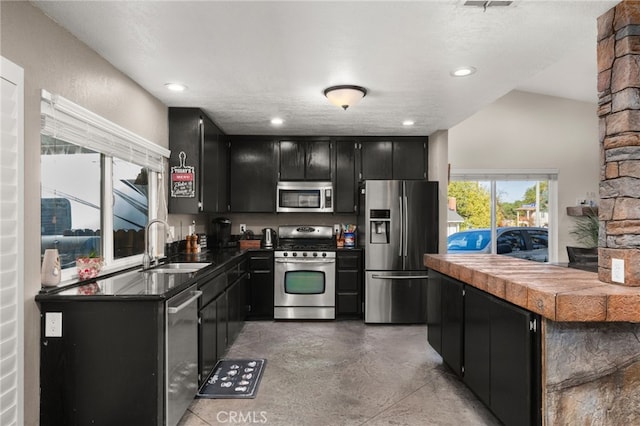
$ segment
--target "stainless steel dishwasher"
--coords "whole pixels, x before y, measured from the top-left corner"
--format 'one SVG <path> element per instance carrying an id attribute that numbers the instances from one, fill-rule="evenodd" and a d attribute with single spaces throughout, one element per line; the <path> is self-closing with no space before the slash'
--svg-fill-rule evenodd
<path id="1" fill-rule="evenodd" d="M 197 300 L 202 294 L 195 284 L 166 302 L 165 328 L 166 336 L 165 342 L 166 348 L 165 389 L 166 425 L 176 425 L 191 403 L 197 391 L 198 381 L 198 317 Z"/>

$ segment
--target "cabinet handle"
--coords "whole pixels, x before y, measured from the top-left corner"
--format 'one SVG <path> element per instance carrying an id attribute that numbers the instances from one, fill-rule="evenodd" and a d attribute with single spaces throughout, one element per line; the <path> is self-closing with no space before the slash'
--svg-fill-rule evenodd
<path id="1" fill-rule="evenodd" d="M 377 279 L 388 279 L 401 280 L 422 279 L 426 279 L 430 278 L 429 275 L 413 275 L 409 276 L 405 275 L 372 275 L 372 278 Z"/>

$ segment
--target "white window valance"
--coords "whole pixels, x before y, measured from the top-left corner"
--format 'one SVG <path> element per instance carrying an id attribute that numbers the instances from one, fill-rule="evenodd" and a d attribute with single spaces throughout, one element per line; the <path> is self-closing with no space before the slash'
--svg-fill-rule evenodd
<path id="1" fill-rule="evenodd" d="M 42 89 L 41 102 L 41 133 L 48 136 L 86 148 L 110 156 L 120 158 L 147 168 L 156 172 L 164 172 L 164 159 L 170 157 L 170 151 L 137 135 L 130 131 L 78 105 L 59 95 L 54 95 Z"/>

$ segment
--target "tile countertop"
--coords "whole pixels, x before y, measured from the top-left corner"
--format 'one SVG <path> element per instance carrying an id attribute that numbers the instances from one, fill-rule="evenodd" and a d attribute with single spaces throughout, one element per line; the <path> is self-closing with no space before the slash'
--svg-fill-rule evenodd
<path id="1" fill-rule="evenodd" d="M 501 255 L 424 254 L 424 263 L 426 267 L 456 279 L 551 320 L 561 322 L 640 322 L 640 288 L 606 283 L 598 280 L 597 273 L 524 260 Z"/>

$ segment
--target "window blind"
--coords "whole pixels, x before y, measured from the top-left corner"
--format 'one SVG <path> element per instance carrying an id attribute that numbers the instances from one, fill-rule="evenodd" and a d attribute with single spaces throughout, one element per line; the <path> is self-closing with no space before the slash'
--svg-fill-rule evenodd
<path id="1" fill-rule="evenodd" d="M 24 258 L 23 235 L 24 224 L 23 199 L 24 188 L 23 127 L 23 94 L 24 90 L 23 70 L 4 58 L 1 58 L 0 95 L 1 101 L 0 116 L 1 132 L 0 155 L 0 403 L 0 425 L 23 425 L 23 381 L 24 335 L 23 314 L 24 294 L 23 290 L 24 274 Z"/>
<path id="2" fill-rule="evenodd" d="M 148 168 L 152 171 L 159 172 L 164 172 L 164 159 L 169 157 L 170 151 L 137 135 L 72 102 L 59 95 L 55 95 L 43 90 L 41 98 L 41 133 L 45 135 L 89 149 L 110 156 L 119 158 Z"/>
<path id="3" fill-rule="evenodd" d="M 451 180 L 464 181 L 510 180 L 524 180 L 528 181 L 543 180 L 557 180 L 558 176 L 558 169 L 493 169 L 489 170 L 473 169 L 451 169 Z"/>

